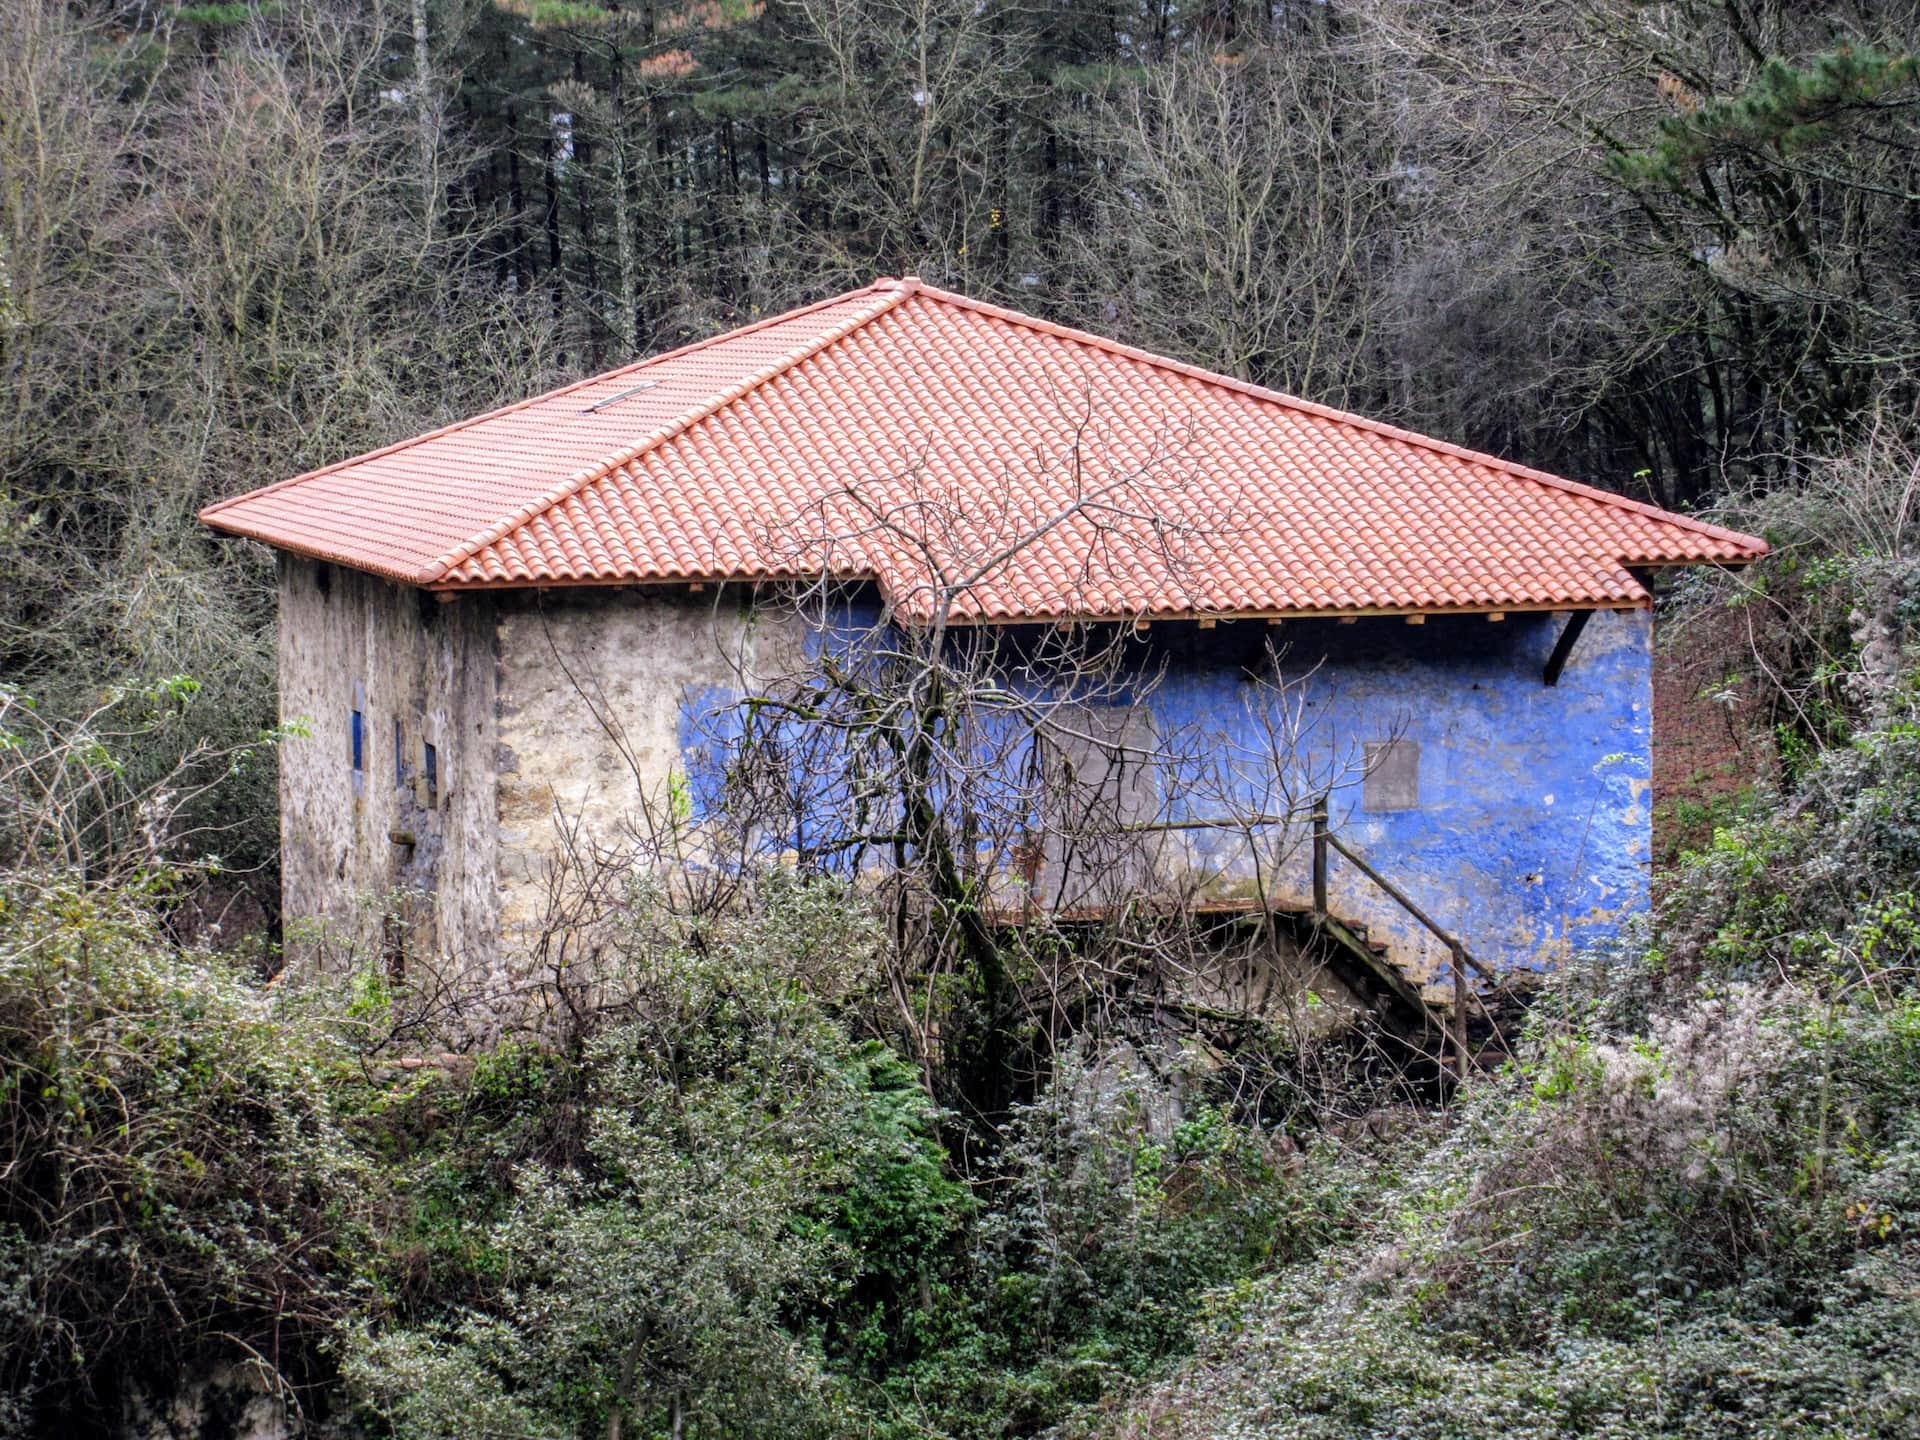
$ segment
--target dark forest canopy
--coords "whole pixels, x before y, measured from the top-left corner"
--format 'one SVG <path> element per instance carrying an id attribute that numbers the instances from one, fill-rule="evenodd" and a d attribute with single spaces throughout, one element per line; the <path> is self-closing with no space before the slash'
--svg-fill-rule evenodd
<path id="1" fill-rule="evenodd" d="M 1550 0 L 1451 7 L 1406 3 L 1092 5 L 975 0 L 708 0 L 637 6 L 569 0 L 292 0 L 260 5 L 27 4 L 0 18 L 0 670 L 71 712 L 91 705 L 100 677 L 194 675 L 220 703 L 202 707 L 215 744 L 239 741 L 272 720 L 270 605 L 259 555 L 212 542 L 192 518 L 202 504 L 589 372 L 885 275 L 914 272 L 947 286 L 1683 509 L 1777 488 L 1863 434 L 1910 429 L 1920 368 L 1917 7 L 1907 2 L 1805 7 L 1768 0 Z M 235 799 L 234 858 L 272 863 L 265 793 Z"/>

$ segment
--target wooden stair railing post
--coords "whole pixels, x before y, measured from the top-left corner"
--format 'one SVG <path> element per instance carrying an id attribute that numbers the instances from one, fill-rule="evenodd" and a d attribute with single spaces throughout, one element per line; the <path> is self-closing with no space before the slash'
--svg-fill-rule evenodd
<path id="1" fill-rule="evenodd" d="M 1473 1063 L 1469 1053 L 1467 1010 L 1470 996 L 1467 973 L 1470 968 L 1497 990 L 1505 991 L 1504 982 L 1397 885 L 1332 833 L 1330 822 L 1330 791 L 1315 796 L 1310 806 L 1312 917 L 1318 930 L 1357 952 L 1367 948 L 1366 927 L 1350 927 L 1332 918 L 1329 899 L 1331 857 L 1335 851 L 1448 948 L 1452 963 L 1452 1022 L 1415 989 L 1400 990 L 1405 978 L 1391 959 L 1375 961 L 1387 948 L 1376 944 L 1371 953 L 1360 956 L 1372 968 L 1382 964 L 1403 977 L 1390 987 L 1432 1026 L 1438 1025 L 1441 1038 L 1440 1066 L 1444 1074 L 1449 1039 L 1459 1080 L 1464 1081 Z M 1246 820 L 1201 818 L 1126 826 L 1127 830 L 1164 831 L 1206 828 L 1243 828 Z M 1483 994 L 1471 995 L 1493 1027 L 1493 1037 L 1506 1050 L 1506 1042 Z M 1300 813 L 1297 806 L 1278 816 L 1262 815 L 1255 824 L 1288 823 Z"/>
<path id="2" fill-rule="evenodd" d="M 1328 887 L 1329 842 L 1329 821 L 1328 796 L 1323 794 L 1315 800 L 1311 816 L 1312 830 L 1312 871 L 1313 907 L 1316 918 L 1323 919 L 1329 914 Z"/>
<path id="3" fill-rule="evenodd" d="M 1463 945 L 1458 940 L 1450 940 L 1450 946 L 1454 1008 L 1453 1022 L 1457 1080 L 1464 1083 L 1467 1077 L 1470 1063 L 1468 1053 L 1466 958 Z"/>

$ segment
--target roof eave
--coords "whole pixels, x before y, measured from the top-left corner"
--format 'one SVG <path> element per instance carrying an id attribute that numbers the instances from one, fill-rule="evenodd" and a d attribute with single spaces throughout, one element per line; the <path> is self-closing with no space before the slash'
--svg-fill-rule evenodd
<path id="1" fill-rule="evenodd" d="M 289 540 L 280 535 L 265 533 L 258 527 L 248 526 L 216 513 L 210 513 L 210 507 L 199 512 L 197 518 L 210 529 L 222 535 L 259 544 L 274 550 L 354 570 L 415 588 L 426 588 L 426 579 L 420 569 L 385 565 L 358 557 L 351 557 L 324 547 Z"/>

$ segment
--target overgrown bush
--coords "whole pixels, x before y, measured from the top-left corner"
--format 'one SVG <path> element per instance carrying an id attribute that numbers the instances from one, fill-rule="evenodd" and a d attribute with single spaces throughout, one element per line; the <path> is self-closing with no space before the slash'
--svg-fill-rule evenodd
<path id="1" fill-rule="evenodd" d="M 427 1307 L 415 1324 L 368 1328 L 348 1351 L 347 1378 L 366 1406 L 400 1436 L 463 1435 L 504 1415 L 523 1434 L 644 1433 L 698 1423 L 723 1435 L 832 1434 L 845 1403 L 827 1360 L 831 1351 L 883 1347 L 844 1306 L 883 1312 L 919 1279 L 966 1213 L 966 1193 L 944 1174 L 931 1111 L 917 1080 L 881 1043 L 857 1038 L 834 1019 L 833 1001 L 876 938 L 869 920 L 841 889 L 770 884 L 762 910 L 694 935 L 636 895 L 607 994 L 606 1027 L 584 1037 L 563 1088 L 581 1108 L 576 1148 L 517 1162 L 501 1186 L 470 1170 L 467 1177 L 494 1211 L 482 1242 L 491 1272 L 455 1310 Z M 464 1167 L 472 1152 L 422 1157 L 440 1170 Z M 527 1099 L 561 1099 L 549 1074 Z M 476 1099 L 497 1061 L 476 1079 Z"/>
<path id="2" fill-rule="evenodd" d="M 985 1269 L 999 1327 L 1080 1360 L 1117 1361 L 1136 1369 L 1181 1346 L 1194 1292 L 1303 1250 L 1338 1221 L 1316 1209 L 1305 1184 L 1289 1184 L 1291 1141 L 1247 1128 L 1212 1106 L 1190 1100 L 1197 1086 L 1154 1074 L 1130 1048 L 1090 1057 L 1078 1045 L 1057 1058 L 1054 1076 L 1041 1098 L 1017 1112 L 1007 1140 L 1005 1195 L 983 1226 Z"/>
<path id="3" fill-rule="evenodd" d="M 1795 455 L 1795 483 L 1726 499 L 1717 516 L 1725 523 L 1768 538 L 1771 554 L 1742 574 L 1694 572 L 1680 580 L 1666 628 L 1668 642 L 1685 646 L 1693 634 L 1719 654 L 1722 670 L 1711 686 L 1714 697 L 1734 712 L 1763 718 L 1789 791 L 1810 774 L 1812 762 L 1829 748 L 1846 745 L 1856 728 L 1879 729 L 1912 707 L 1914 676 L 1909 650 L 1920 627 L 1920 463 L 1911 420 L 1876 407 L 1842 441 Z"/>
<path id="4" fill-rule="evenodd" d="M 0 1391 L 21 1424 L 106 1407 L 131 1383 L 163 1384 L 211 1360 L 258 1360 L 269 1389 L 311 1381 L 313 1348 L 355 1309 L 354 1276 L 368 1244 L 377 1194 L 372 1167 L 346 1134 L 333 1097 L 352 1077 L 348 1054 L 324 1016 L 267 993 L 216 955 L 176 950 L 138 887 L 93 887 L 76 874 L 14 874 L 0 878 Z"/>
<path id="5" fill-rule="evenodd" d="M 295 1412 L 341 1414 L 393 1436 L 616 1434 L 1029 1434 L 1181 1345 L 1198 1295 L 1327 1230 L 1333 1206 L 1301 1178 L 1290 1142 L 1190 1100 L 1127 1051 L 1085 1042 L 993 1153 L 958 1171 L 941 1136 L 969 1131 L 935 1109 L 926 1075 L 891 1047 L 878 921 L 846 883 L 766 873 L 716 913 L 677 912 L 658 881 L 635 882 L 595 980 L 553 1007 L 559 1028 L 450 1067 L 391 1052 L 407 995 L 377 969 L 344 984 L 261 979 L 272 965 L 177 944 L 163 918 L 216 863 L 185 802 L 271 745 L 272 735 L 231 754 L 190 746 L 190 763 L 152 785 L 119 760 L 121 698 L 64 722 L 8 689 L 0 692 L 0 1368 L 6 1421 L 24 1428 L 107 1422 L 135 1395 L 148 1406 L 236 1361 Z M 161 726 L 198 696 L 179 679 L 140 693 Z"/>
<path id="6" fill-rule="evenodd" d="M 923 1076 L 887 1044 L 875 921 L 842 884 L 767 876 L 724 915 L 690 919 L 636 888 L 592 1010 L 554 1042 L 508 1044 L 455 1071 L 395 1068 L 362 1048 L 383 1033 L 378 986 L 344 1009 L 170 943 L 155 916 L 181 872 L 132 825 L 119 830 L 133 862 L 92 877 L 16 841 L 0 892 L 0 1310 L 10 1422 L 24 1426 L 111 1409 L 124 1387 L 248 1355 L 283 1393 L 317 1411 L 325 1385 L 376 1434 L 1024 1435 L 1064 1423 L 1071 1433 L 1195 1435 L 1881 1436 L 1920 1423 L 1920 1332 L 1909 1322 L 1920 1273 L 1920 728 L 1897 716 L 1819 758 L 1776 814 L 1725 829 L 1675 877 L 1665 921 L 1635 951 L 1570 967 L 1538 1005 L 1516 1061 L 1445 1113 L 1387 1118 L 1304 1146 L 1211 1104 L 1187 1058 L 1084 1037 L 1058 1056 L 1050 1080 L 967 1175 L 949 1160 Z M 131 802 L 107 785 L 103 814 Z"/>
<path id="7" fill-rule="evenodd" d="M 1906 1436 L 1920 1428 L 1920 1070 L 1920 908 L 1915 897 L 1920 731 L 1897 717 L 1813 761 L 1781 811 L 1723 831 L 1673 879 L 1667 916 L 1643 955 L 1606 955 L 1567 972 L 1535 1013 L 1517 1062 L 1475 1088 L 1447 1141 L 1403 1181 L 1380 1192 L 1361 1240 L 1217 1300 L 1215 1336 L 1177 1377 L 1078 1423 L 1089 1434 L 1316 1436 Z"/>
<path id="8" fill-rule="evenodd" d="M 411 1207 L 413 1234 L 393 1236 L 395 1286 L 344 1349 L 348 1384 L 367 1415 L 395 1436 L 461 1435 L 491 1426 L 523 1434 L 631 1433 L 1027 1435 L 1181 1348 L 1199 1295 L 1281 1254 L 1299 1253 L 1336 1225 L 1331 1197 L 1305 1180 L 1292 1146 L 1204 1106 L 1177 1113 L 1181 1088 L 1151 1077 L 1126 1050 L 1076 1052 L 977 1174 L 961 1176 L 949 1161 L 923 1076 L 871 1031 L 880 937 L 869 914 L 841 882 L 768 878 L 747 907 L 697 923 L 670 914 L 644 886 L 633 893 L 593 1027 L 573 1051 L 504 1051 L 479 1063 L 468 1081 L 423 1087 L 412 1101 L 440 1117 L 434 1127 L 391 1116 L 395 1129 L 418 1137 L 392 1165 Z"/>
<path id="9" fill-rule="evenodd" d="M 178 678 L 110 692 L 79 718 L 52 717 L 14 687 L 0 685 L 0 1397 L 17 1423 L 50 1425 L 108 1411 L 130 1391 L 216 1361 L 252 1365 L 264 1386 L 297 1405 L 294 1389 L 318 1377 L 316 1346 L 355 1310 L 358 1271 L 374 1228 L 374 1171 L 346 1129 L 342 1108 L 362 1086 L 348 1032 L 322 996 L 261 987 L 255 962 L 178 946 L 163 919 L 217 863 L 205 848 L 222 837 L 194 822 L 195 801 L 271 753 L 272 734 L 227 751 L 190 740 L 167 771 L 145 779 L 123 758 L 130 743 L 181 725 L 199 687 Z"/>

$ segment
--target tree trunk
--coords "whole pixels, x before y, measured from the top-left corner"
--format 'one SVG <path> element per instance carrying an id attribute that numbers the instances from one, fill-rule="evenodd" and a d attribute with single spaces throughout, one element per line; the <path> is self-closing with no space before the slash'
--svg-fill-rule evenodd
<path id="1" fill-rule="evenodd" d="M 614 222 L 617 276 L 617 318 L 613 330 L 621 350 L 620 361 L 630 360 L 638 349 L 637 322 L 638 283 L 629 164 L 628 130 L 623 77 L 623 57 L 616 47 L 611 58 L 612 143 L 614 179 Z"/>
<path id="2" fill-rule="evenodd" d="M 411 0 L 411 8 L 414 51 L 416 104 L 419 132 L 419 158 L 422 193 L 422 215 L 423 237 L 430 245 L 438 228 L 439 186 L 437 171 L 438 118 L 433 98 L 433 79 L 428 27 L 427 0 Z"/>

